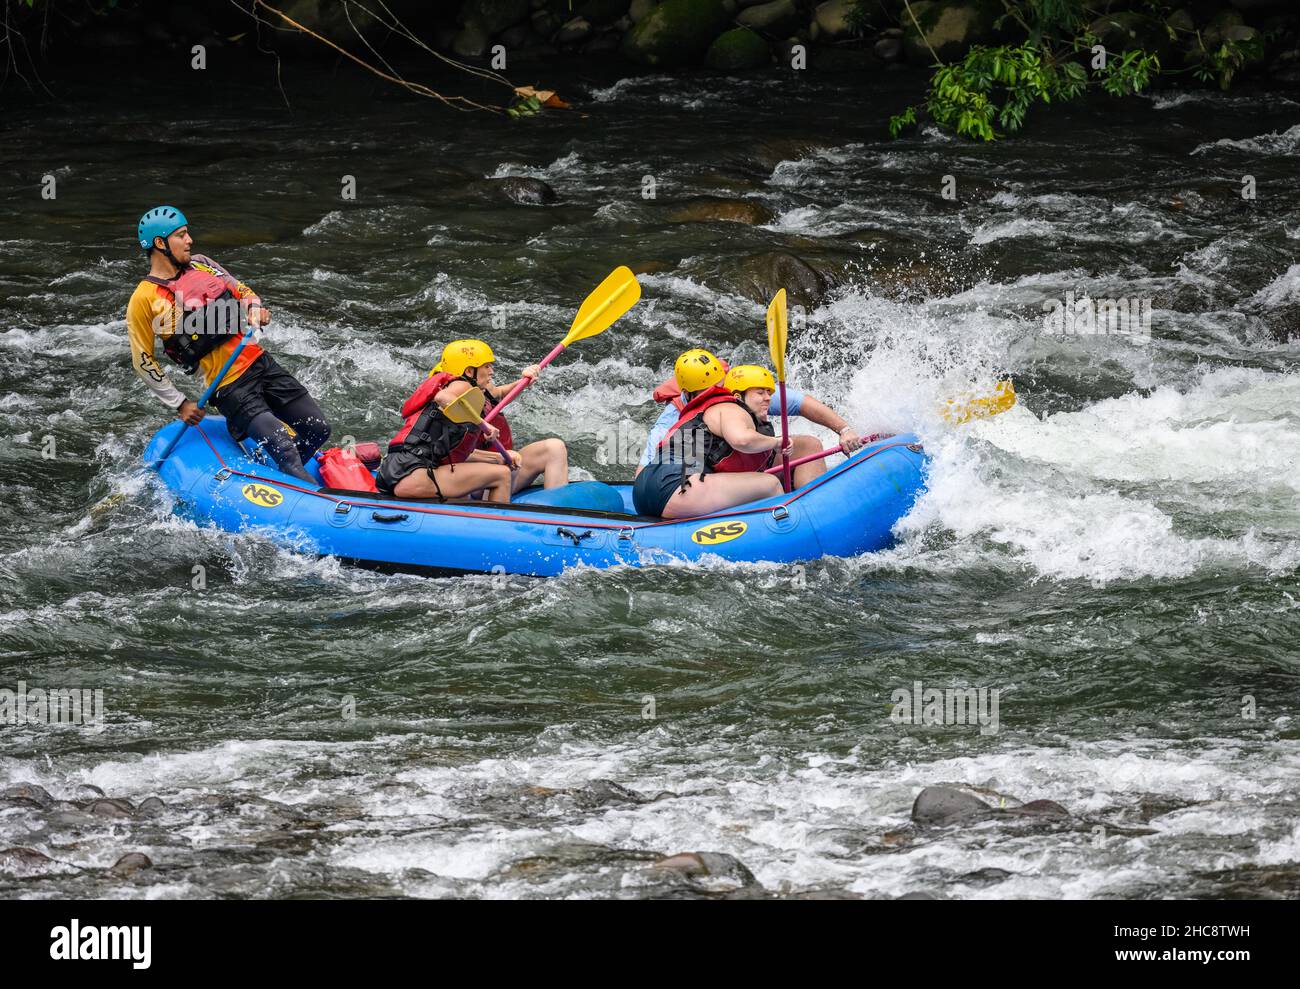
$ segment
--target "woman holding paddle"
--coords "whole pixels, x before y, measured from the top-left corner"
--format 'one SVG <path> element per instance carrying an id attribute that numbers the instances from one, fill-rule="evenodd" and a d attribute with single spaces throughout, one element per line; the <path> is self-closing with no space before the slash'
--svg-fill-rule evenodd
<path id="1" fill-rule="evenodd" d="M 525 369 L 520 380 L 511 386 L 493 386 L 495 354 L 482 340 L 459 340 L 448 343 L 431 374 L 403 405 L 404 426 L 393 439 L 375 480 L 380 491 L 408 498 L 456 498 L 484 488 L 486 501 L 505 503 L 513 493 L 542 475 L 545 488 L 561 486 L 568 481 L 567 448 L 558 438 L 538 441 L 513 451 L 509 426 L 496 408 L 505 394 L 534 380 L 541 371 L 537 364 Z M 498 416 L 498 426 L 483 421 L 486 407 L 487 417 Z"/>

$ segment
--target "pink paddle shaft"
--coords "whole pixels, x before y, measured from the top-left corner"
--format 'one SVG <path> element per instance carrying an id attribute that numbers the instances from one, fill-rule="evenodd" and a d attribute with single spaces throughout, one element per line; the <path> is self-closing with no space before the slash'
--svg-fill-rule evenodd
<path id="1" fill-rule="evenodd" d="M 783 378 L 779 383 L 781 407 L 782 443 L 783 449 L 789 442 L 788 416 L 786 402 L 786 385 Z M 793 489 L 792 478 L 792 465 L 787 454 L 783 454 L 781 472 L 784 491 L 788 493 Z"/>
<path id="2" fill-rule="evenodd" d="M 533 379 L 522 378 L 515 385 L 489 412 L 484 418 L 484 422 L 490 422 L 502 409 L 516 398 L 518 394 L 528 386 Z M 565 343 L 560 343 L 539 363 L 539 369 L 544 368 L 560 354 L 565 348 Z"/>
<path id="3" fill-rule="evenodd" d="M 792 469 L 824 458 L 837 453 L 847 453 L 841 444 L 791 461 L 788 466 Z M 765 473 L 772 474 L 781 474 L 786 466 L 782 465 L 766 468 Z M 874 442 L 885 437 L 881 434 L 873 434 L 862 441 L 864 445 Z"/>

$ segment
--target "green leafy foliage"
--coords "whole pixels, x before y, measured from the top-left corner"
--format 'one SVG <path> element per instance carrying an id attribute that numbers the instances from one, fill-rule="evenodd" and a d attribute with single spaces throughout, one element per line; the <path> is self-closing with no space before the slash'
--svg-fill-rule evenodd
<path id="1" fill-rule="evenodd" d="M 1259 37 L 1246 41 L 1225 39 L 1217 49 L 1207 49 L 1198 34 L 1198 41 L 1200 45 L 1197 62 L 1193 70 L 1194 76 L 1205 82 L 1215 82 L 1224 90 L 1229 89 L 1236 73 L 1248 62 L 1260 58 L 1263 53 L 1263 41 Z"/>
<path id="2" fill-rule="evenodd" d="M 505 111 L 507 115 L 514 119 L 518 119 L 536 115 L 542 108 L 542 102 L 535 94 L 519 100 Z"/>
<path id="3" fill-rule="evenodd" d="M 1112 96 L 1130 95 L 1144 90 L 1161 67 L 1157 54 L 1135 49 L 1106 59 L 1103 67 L 1091 73 L 1079 59 L 1085 58 L 1098 39 L 1083 27 L 1090 10 L 1079 0 L 1002 0 L 1006 12 L 998 22 L 1015 21 L 1029 38 L 1019 45 L 973 46 L 961 61 L 935 67 L 923 108 L 937 125 L 971 139 L 991 141 L 1020 130 L 1032 105 L 1076 101 L 1093 84 Z M 918 122 L 917 106 L 889 118 L 889 132 L 894 138 Z"/>

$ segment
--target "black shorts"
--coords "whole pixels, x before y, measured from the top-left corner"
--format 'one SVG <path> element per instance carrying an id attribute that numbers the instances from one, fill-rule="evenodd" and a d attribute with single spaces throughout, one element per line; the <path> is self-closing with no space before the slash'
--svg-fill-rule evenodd
<path id="1" fill-rule="evenodd" d="M 257 357 L 235 381 L 217 391 L 212 400 L 218 411 L 226 417 L 228 430 L 235 441 L 240 443 L 248 434 L 250 422 L 259 414 L 269 412 L 279 417 L 282 409 L 309 393 L 302 384 L 267 354 L 263 353 Z"/>
<path id="2" fill-rule="evenodd" d="M 664 509 L 671 498 L 681 487 L 684 466 L 679 462 L 654 462 L 644 468 L 635 480 L 633 490 L 633 501 L 636 512 L 641 515 L 661 517 Z"/>
<path id="3" fill-rule="evenodd" d="M 376 487 L 385 494 L 393 494 L 396 486 L 404 478 L 415 471 L 435 466 L 431 459 L 405 452 L 390 452 L 384 457 L 376 474 Z"/>

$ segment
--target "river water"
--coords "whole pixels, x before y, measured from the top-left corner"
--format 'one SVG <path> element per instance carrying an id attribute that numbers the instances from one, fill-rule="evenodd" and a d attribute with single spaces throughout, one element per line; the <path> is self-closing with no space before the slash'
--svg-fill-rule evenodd
<path id="1" fill-rule="evenodd" d="M 841 77 L 813 80 L 550 77 L 576 109 L 512 126 L 286 66 L 287 110 L 263 66 L 251 81 L 169 100 L 126 78 L 65 80 L 62 103 L 9 109 L 0 220 L 0 493 L 0 687 L 102 689 L 102 725 L 0 724 L 0 842 L 0 858 L 0 894 L 8 897 L 579 896 L 1293 897 L 1300 894 L 1296 645 L 1300 621 L 1300 379 L 1295 370 L 1300 292 L 1300 95 L 1168 94 L 1035 116 L 1026 135 L 985 148 L 925 130 L 894 143 L 880 137 L 885 116 L 913 99 L 921 80 L 901 74 L 866 99 Z M 386 440 L 400 404 L 453 335 L 489 338 L 506 372 L 538 359 L 563 335 L 580 299 L 616 264 L 645 265 L 643 302 L 613 329 L 563 355 L 511 414 L 516 437 L 565 436 L 577 477 L 627 478 L 621 452 L 656 415 L 648 394 L 682 348 L 702 344 L 741 361 L 763 359 L 763 307 L 735 274 L 745 256 L 781 249 L 836 272 L 839 284 L 791 330 L 791 380 L 845 412 L 863 431 L 919 431 L 934 457 L 928 488 L 887 553 L 787 567 L 702 565 L 573 572 L 555 579 L 384 577 L 180 521 L 138 457 L 165 415 L 129 370 L 123 307 L 143 268 L 131 241 L 137 215 L 159 200 L 187 210 L 197 244 L 256 287 L 275 314 L 265 344 L 323 403 L 339 436 Z M 982 789 L 990 802 L 1054 800 L 1071 816 L 925 828 L 908 821 L 918 791 L 942 784 Z M 1043 306 L 1068 294 L 1149 303 L 1149 333 L 1047 333 Z M 902 724 L 890 705 L 917 688 L 982 690 L 997 712 L 983 724 Z M 941 399 L 1014 377 L 1020 405 L 987 422 L 948 427 L 935 413 Z M 698 195 L 744 200 L 771 212 L 768 224 L 671 222 Z M 497 201 L 464 182 L 505 175 L 541 178 L 559 193 L 549 207 Z M 712 852 L 710 875 L 653 864 L 679 852 Z M 129 851 L 148 855 L 152 869 L 109 868 Z"/>

